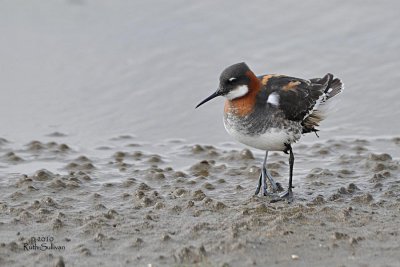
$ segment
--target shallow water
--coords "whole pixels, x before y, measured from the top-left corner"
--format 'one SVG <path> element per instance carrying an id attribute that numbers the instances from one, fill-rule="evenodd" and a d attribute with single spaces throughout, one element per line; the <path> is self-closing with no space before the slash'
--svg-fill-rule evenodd
<path id="1" fill-rule="evenodd" d="M 227 66 L 238 61 L 246 61 L 257 74 L 280 73 L 301 77 L 316 77 L 331 72 L 343 79 L 346 89 L 334 114 L 323 123 L 321 138 L 337 136 L 366 136 L 393 135 L 399 132 L 399 110 L 395 102 L 400 93 L 397 89 L 398 70 L 400 63 L 400 19 L 397 11 L 400 5 L 396 0 L 377 3 L 373 1 L 337 1 L 326 3 L 307 1 L 300 4 L 296 1 L 258 1 L 250 5 L 240 1 L 217 3 L 210 1 L 189 4 L 184 1 L 164 3 L 138 3 L 122 1 L 45 1 L 26 3 L 22 1 L 2 1 L 0 11 L 0 26 L 4 41 L 0 44 L 2 95 L 0 100 L 1 124 L 1 135 L 7 139 L 26 142 L 56 131 L 67 133 L 70 141 L 78 145 L 96 144 L 112 136 L 130 133 L 146 141 L 162 140 L 170 138 L 183 138 L 191 142 L 213 143 L 230 140 L 222 126 L 222 98 L 194 111 L 195 104 L 215 90 L 220 72 Z"/>

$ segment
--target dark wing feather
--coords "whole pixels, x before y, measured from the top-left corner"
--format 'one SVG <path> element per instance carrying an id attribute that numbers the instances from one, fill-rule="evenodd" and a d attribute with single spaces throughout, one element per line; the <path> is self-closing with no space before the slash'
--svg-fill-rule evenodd
<path id="1" fill-rule="evenodd" d="M 266 84 L 266 91 L 270 94 L 274 92 L 279 95 L 279 107 L 285 115 L 287 119 L 295 121 L 303 121 L 312 111 L 317 102 L 324 93 L 332 77 L 328 73 L 324 78 L 312 81 L 305 80 L 293 77 L 283 76 L 275 76 L 270 78 Z"/>

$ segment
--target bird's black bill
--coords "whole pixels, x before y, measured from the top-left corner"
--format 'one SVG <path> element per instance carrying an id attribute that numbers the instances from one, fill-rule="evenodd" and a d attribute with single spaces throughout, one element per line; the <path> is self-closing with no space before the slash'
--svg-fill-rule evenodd
<path id="1" fill-rule="evenodd" d="M 211 95 L 198 104 L 195 108 L 197 108 L 207 102 L 211 100 L 216 97 L 220 96 L 221 95 L 219 91 L 217 91 Z"/>

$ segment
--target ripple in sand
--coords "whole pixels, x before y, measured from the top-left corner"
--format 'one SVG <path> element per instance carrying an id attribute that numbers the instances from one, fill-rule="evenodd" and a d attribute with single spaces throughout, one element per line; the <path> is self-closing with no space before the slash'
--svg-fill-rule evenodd
<path id="1" fill-rule="evenodd" d="M 23 158 L 17 155 L 13 152 L 9 152 L 5 154 L 2 158 L 7 161 L 7 162 L 16 164 L 17 163 L 23 162 L 24 160 Z"/>
<path id="2" fill-rule="evenodd" d="M 46 136 L 50 137 L 63 137 L 68 136 L 66 134 L 59 132 L 56 131 L 56 132 L 51 133 Z"/>
<path id="3" fill-rule="evenodd" d="M 121 141 L 130 140 L 136 137 L 132 135 L 119 135 L 121 136 L 114 137 L 109 140 L 114 141 Z"/>
<path id="4" fill-rule="evenodd" d="M 40 181 L 46 181 L 51 180 L 56 177 L 56 175 L 49 171 L 45 169 L 40 169 L 42 170 L 39 170 L 32 176 L 33 180 Z"/>

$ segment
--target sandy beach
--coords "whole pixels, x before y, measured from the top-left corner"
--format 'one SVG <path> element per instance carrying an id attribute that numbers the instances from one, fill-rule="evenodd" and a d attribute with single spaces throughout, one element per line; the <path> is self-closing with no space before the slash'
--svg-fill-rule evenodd
<path id="1" fill-rule="evenodd" d="M 2 195 L 0 199 L 2 242 L 0 246 L 0 262 L 2 266 L 65 266 L 110 266 L 224 266 L 386 266 L 396 266 L 399 261 L 398 229 L 400 202 L 399 162 L 389 154 L 375 151 L 374 144 L 400 147 L 399 138 L 370 141 L 364 139 L 336 140 L 296 146 L 298 156 L 297 164 L 308 170 L 303 172 L 295 168 L 295 202 L 291 204 L 280 202 L 271 204 L 269 197 L 253 196 L 263 154 L 255 155 L 249 150 L 237 150 L 229 143 L 219 147 L 195 144 L 190 146 L 181 140 L 172 140 L 144 150 L 137 140 L 124 136 L 109 141 L 112 146 L 96 148 L 89 156 L 62 142 L 64 137 L 58 137 L 52 142 L 33 141 L 19 149 L 14 148 L 15 144 L 3 140 L 1 147 L 2 161 L 15 167 L 24 166 L 61 165 L 57 173 L 41 167 L 30 174 L 9 175 L 1 183 Z M 283 185 L 287 183 L 287 158 L 283 153 L 274 153 L 268 167 Z M 32 237 L 39 239 L 32 243 Z"/>
<path id="2" fill-rule="evenodd" d="M 399 266 L 400 258 L 400 130 L 398 100 L 400 93 L 398 86 L 400 59 L 400 4 L 396 1 L 332 1 L 324 3 L 317 1 L 256 1 L 249 4 L 241 1 L 188 3 L 184 1 L 152 2 L 90 0 L 30 1 L 0 1 L 0 28 L 4 41 L 0 42 L 0 114 L 0 266 L 132 266 L 155 267 L 161 266 L 232 267 L 255 266 L 355 266 L 360 267 Z M 254 196 L 264 152 L 248 148 L 233 141 L 225 131 L 222 121 L 223 100 L 218 99 L 195 111 L 194 106 L 216 89 L 219 74 L 226 66 L 245 60 L 257 74 L 282 73 L 304 78 L 320 77 L 330 72 L 341 78 L 346 88 L 329 117 L 321 125 L 318 139 L 314 134 L 307 135 L 294 145 L 294 203 L 273 202 L 274 197 Z M 288 181 L 288 156 L 281 152 L 270 152 L 268 169 L 285 188 Z"/>

